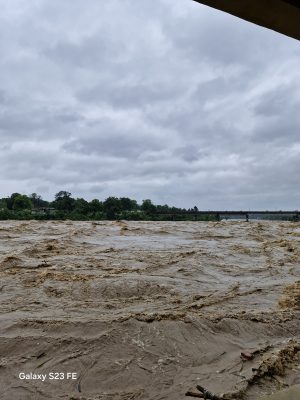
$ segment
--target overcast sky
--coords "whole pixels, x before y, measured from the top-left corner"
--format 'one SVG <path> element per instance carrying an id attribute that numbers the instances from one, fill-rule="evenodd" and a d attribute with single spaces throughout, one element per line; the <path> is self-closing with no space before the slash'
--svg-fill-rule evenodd
<path id="1" fill-rule="evenodd" d="M 188 0 L 112 0 L 106 1 L 84 0 L 0 0 L 0 159 L 1 163 L 0 198 L 17 191 L 29 194 L 35 191 L 50 201 L 59 190 L 68 190 L 76 197 L 104 199 L 109 196 L 126 196 L 142 200 L 150 197 L 155 203 L 189 207 L 196 205 L 201 209 L 300 209 L 300 42 Z"/>

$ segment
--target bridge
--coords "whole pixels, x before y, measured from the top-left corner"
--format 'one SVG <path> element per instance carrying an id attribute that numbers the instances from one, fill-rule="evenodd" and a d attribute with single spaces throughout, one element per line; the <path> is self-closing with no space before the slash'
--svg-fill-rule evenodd
<path id="1" fill-rule="evenodd" d="M 199 3 L 224 11 L 238 17 L 256 24 L 273 30 L 298 40 L 300 40 L 300 0 L 193 0 Z"/>
<path id="2" fill-rule="evenodd" d="M 166 215 L 170 217 L 174 220 L 176 217 L 186 215 L 193 216 L 196 221 L 198 217 L 209 216 L 214 216 L 217 221 L 219 221 L 224 218 L 243 217 L 247 222 L 251 219 L 255 219 L 262 218 L 276 220 L 291 220 L 297 223 L 300 219 L 300 211 L 297 210 L 293 211 L 245 211 L 241 210 L 227 211 L 193 211 L 185 211 L 176 213 L 166 212 L 159 212 L 155 215 Z"/>

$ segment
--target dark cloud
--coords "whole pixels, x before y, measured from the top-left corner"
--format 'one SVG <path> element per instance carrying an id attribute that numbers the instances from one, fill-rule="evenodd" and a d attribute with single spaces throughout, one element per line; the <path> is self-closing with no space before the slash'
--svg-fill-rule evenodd
<path id="1" fill-rule="evenodd" d="M 261 96 L 257 99 L 256 104 L 254 108 L 255 113 L 266 117 L 270 117 L 282 115 L 286 115 L 287 111 L 289 114 L 290 112 L 294 113 L 300 104 L 300 98 L 298 101 L 295 99 L 296 91 L 298 92 L 299 86 L 295 88 L 294 84 L 289 83 L 284 85 L 283 84 L 268 91 Z"/>
<path id="2" fill-rule="evenodd" d="M 6 93 L 4 91 L 0 90 L 0 105 L 2 105 L 6 103 Z"/>
<path id="3" fill-rule="evenodd" d="M 299 115 L 300 49 L 296 41 L 188 0 L 112 0 L 104 2 L 76 0 L 69 2 L 44 0 L 29 2 L 13 0 L 4 4 L 0 17 L 1 84 L 0 93 L 0 152 L 2 176 L 0 180 L 3 196 L 16 191 L 37 192 L 49 199 L 58 190 L 68 190 L 78 197 L 132 196 L 137 199 L 152 198 L 155 202 L 208 209 L 219 208 L 300 208 L 297 181 L 300 165 Z"/>
<path id="4" fill-rule="evenodd" d="M 298 81 L 282 84 L 265 92 L 255 100 L 255 104 L 253 108 L 255 119 L 252 141 L 257 143 L 262 142 L 267 142 L 274 146 L 290 147 L 294 144 L 300 141 L 299 132 L 300 120 L 300 116 L 298 112 L 300 105 L 300 98 L 299 94 L 300 84 L 298 79 Z"/>
<path id="5" fill-rule="evenodd" d="M 153 104 L 159 104 L 164 101 L 170 101 L 170 98 L 174 98 L 179 92 L 178 88 L 164 85 L 160 85 L 157 83 L 152 84 L 136 83 L 125 83 L 119 82 L 119 84 L 104 82 L 103 83 L 81 91 L 78 95 L 78 99 L 83 102 L 92 103 L 100 103 L 107 104 L 115 108 L 127 109 L 128 108 L 136 108 L 138 109 L 145 106 Z"/>
<path id="6" fill-rule="evenodd" d="M 106 118 L 95 120 L 87 126 L 85 134 L 81 134 L 75 139 L 65 142 L 62 147 L 65 151 L 78 154 L 87 155 L 95 154 L 103 157 L 110 156 L 122 158 L 135 158 L 140 157 L 144 152 L 158 151 L 161 147 L 161 139 L 155 136 L 155 131 L 134 122 L 133 124 L 128 121 L 122 122 L 117 120 Z"/>
<path id="7" fill-rule="evenodd" d="M 159 145 L 150 140 L 146 140 L 142 138 L 128 137 L 125 131 L 123 134 L 113 135 L 112 136 L 109 131 L 103 136 L 89 136 L 68 142 L 63 145 L 63 149 L 68 152 L 73 152 L 79 154 L 96 154 L 103 157 L 110 155 L 115 157 L 126 158 L 139 157 L 144 151 L 154 150 L 158 149 Z"/>

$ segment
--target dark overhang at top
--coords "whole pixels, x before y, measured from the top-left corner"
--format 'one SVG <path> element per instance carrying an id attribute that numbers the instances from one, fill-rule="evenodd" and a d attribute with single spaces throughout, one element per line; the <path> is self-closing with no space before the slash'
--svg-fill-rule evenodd
<path id="1" fill-rule="evenodd" d="M 300 0 L 193 0 L 198 2 L 226 12 L 238 17 L 278 32 L 296 39 L 300 41 Z"/>

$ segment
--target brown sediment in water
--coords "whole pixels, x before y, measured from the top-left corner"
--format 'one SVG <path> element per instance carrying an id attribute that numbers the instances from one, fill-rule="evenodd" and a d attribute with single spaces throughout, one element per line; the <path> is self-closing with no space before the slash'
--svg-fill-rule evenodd
<path id="1" fill-rule="evenodd" d="M 299 400 L 300 398 L 300 385 L 298 385 L 288 389 L 280 391 L 280 392 L 273 394 L 269 396 L 264 397 L 258 400 Z"/>
<path id="2" fill-rule="evenodd" d="M 281 308 L 291 308 L 295 309 L 300 310 L 300 281 L 297 281 L 296 283 L 289 285 L 288 286 L 284 288 L 284 294 L 280 300 L 279 299 L 279 304 Z"/>
<path id="3" fill-rule="evenodd" d="M 260 397 L 300 383 L 299 354 L 300 326 L 299 320 L 300 244 L 300 225 L 280 222 L 130 222 L 126 221 L 106 222 L 71 222 L 6 221 L 0 223 L 0 297 L 1 301 L 0 348 L 0 373 L 1 399 L 121 399 L 184 399 L 187 392 L 195 392 L 198 384 L 222 399 L 256 400 Z M 53 372 L 78 372 L 78 380 L 52 381 L 46 378 L 46 382 L 19 380 L 18 372 L 48 373 Z"/>

